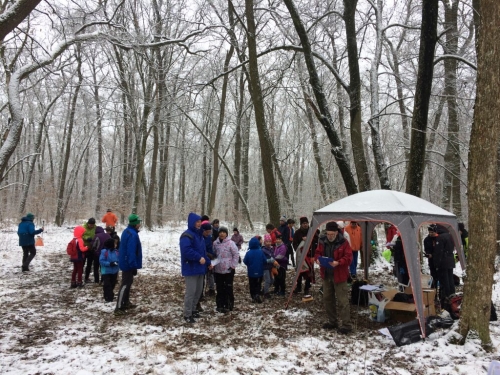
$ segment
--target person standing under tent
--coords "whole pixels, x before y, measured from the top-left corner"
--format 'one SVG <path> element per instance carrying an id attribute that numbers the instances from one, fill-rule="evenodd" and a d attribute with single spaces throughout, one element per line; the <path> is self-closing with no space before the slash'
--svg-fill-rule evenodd
<path id="1" fill-rule="evenodd" d="M 44 228 L 35 229 L 35 226 L 33 222 L 35 217 L 32 213 L 28 213 L 26 216 L 21 219 L 21 223 L 18 225 L 18 229 L 17 233 L 19 238 L 19 246 L 21 246 L 23 251 L 22 268 L 22 272 L 26 272 L 29 271 L 29 266 L 31 262 L 36 255 L 35 240 L 35 235 L 43 232 Z"/>
<path id="2" fill-rule="evenodd" d="M 440 287 L 439 295 L 440 297 L 441 306 L 444 306 L 445 301 L 450 295 L 455 294 L 455 286 L 453 278 L 453 270 L 455 266 L 454 255 L 454 250 L 455 246 L 452 238 L 449 232 L 444 226 L 437 224 L 436 226 L 436 237 L 433 258 Z"/>
<path id="3" fill-rule="evenodd" d="M 308 271 L 300 272 L 303 270 L 297 270 L 300 274 L 297 280 L 297 285 L 293 292 L 296 294 L 300 293 L 302 289 L 302 279 L 305 279 L 304 294 L 308 296 L 312 281 L 314 283 L 314 272 L 313 265 L 310 259 L 314 258 L 314 254 L 318 243 L 318 232 L 314 234 L 314 235 L 309 249 L 304 261 L 305 261 L 309 269 Z M 299 219 L 300 223 L 300 228 L 296 230 L 293 239 L 292 243 L 296 253 L 297 259 L 296 267 L 299 267 L 299 258 L 300 248 L 301 243 L 306 241 L 307 236 L 309 229 L 309 222 L 307 217 L 302 217 Z"/>
<path id="4" fill-rule="evenodd" d="M 323 299 L 328 321 L 321 327 L 324 329 L 338 329 L 339 333 L 346 334 L 352 332 L 352 325 L 350 320 L 349 287 L 347 281 L 349 277 L 349 266 L 352 261 L 352 251 L 348 241 L 343 236 L 339 231 L 337 223 L 333 222 L 326 223 L 326 238 L 319 242 L 315 254 L 315 261 L 320 267 L 320 272 L 323 279 Z M 332 258 L 334 260 L 328 263 L 328 267 L 322 266 L 319 260 L 320 257 Z"/>
<path id="5" fill-rule="evenodd" d="M 351 221 L 350 224 L 343 230 L 349 234 L 350 241 L 350 245 L 352 250 L 352 262 L 350 266 L 350 275 L 352 279 L 356 278 L 357 271 L 358 255 L 363 246 L 362 239 L 362 232 L 360 227 L 356 221 Z"/>

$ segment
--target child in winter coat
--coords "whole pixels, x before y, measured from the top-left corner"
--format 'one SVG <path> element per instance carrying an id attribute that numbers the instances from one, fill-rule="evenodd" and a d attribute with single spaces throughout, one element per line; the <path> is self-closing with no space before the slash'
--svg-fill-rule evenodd
<path id="1" fill-rule="evenodd" d="M 113 302 L 114 296 L 114 288 L 116 284 L 119 270 L 118 261 L 118 252 L 115 248 L 115 243 L 114 239 L 110 238 L 104 242 L 104 246 L 100 253 L 99 262 L 101 266 L 101 270 L 103 285 L 103 291 L 105 302 Z"/>
<path id="2" fill-rule="evenodd" d="M 248 250 L 244 257 L 243 262 L 247 267 L 249 282 L 250 294 L 253 302 L 262 303 L 261 291 L 261 287 L 264 270 L 264 266 L 267 264 L 267 260 L 261 248 L 259 239 L 254 236 L 249 242 Z"/>
<path id="3" fill-rule="evenodd" d="M 288 263 L 287 250 L 287 246 L 283 243 L 281 235 L 276 235 L 276 247 L 274 251 L 274 257 L 279 265 L 278 274 L 275 278 L 274 285 L 274 293 L 281 296 L 285 296 L 286 276 L 286 271 Z"/>
<path id="4" fill-rule="evenodd" d="M 274 259 L 273 257 L 274 253 L 274 248 L 272 245 L 272 239 L 271 235 L 267 234 L 264 237 L 264 246 L 261 248 L 266 258 L 269 262 L 264 266 L 264 272 L 263 276 L 264 282 L 264 287 L 263 292 L 265 297 L 268 298 L 270 297 L 269 291 L 270 287 L 273 282 L 273 278 L 272 271 Z"/>
<path id="5" fill-rule="evenodd" d="M 85 245 L 82 237 L 85 232 L 85 228 L 81 226 L 77 226 L 74 230 L 74 237 L 72 241 L 74 241 L 76 245 L 77 252 L 74 257 L 71 257 L 70 260 L 73 264 L 73 269 L 71 281 L 71 288 L 83 287 L 83 283 L 82 279 L 84 262 L 85 257 L 84 254 L 88 249 Z"/>

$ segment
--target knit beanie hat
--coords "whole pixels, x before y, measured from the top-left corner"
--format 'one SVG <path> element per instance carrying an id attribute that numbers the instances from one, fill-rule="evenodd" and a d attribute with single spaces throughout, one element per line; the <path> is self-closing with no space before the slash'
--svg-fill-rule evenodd
<path id="1" fill-rule="evenodd" d="M 212 226 L 209 221 L 204 221 L 201 226 L 202 230 L 212 230 Z"/>
<path id="2" fill-rule="evenodd" d="M 34 214 L 30 213 L 27 213 L 26 217 L 30 220 L 33 220 L 35 218 Z"/>
<path id="3" fill-rule="evenodd" d="M 306 217 L 300 217 L 300 224 L 302 225 L 304 223 L 309 223 L 308 218 Z"/>
<path id="4" fill-rule="evenodd" d="M 238 232 L 239 234 L 239 231 L 237 227 L 234 227 L 233 230 L 233 232 Z"/>
<path id="5" fill-rule="evenodd" d="M 228 231 L 229 230 L 225 227 L 221 226 L 219 229 L 219 233 L 221 232 L 225 232 L 227 236 L 229 234 Z"/>
<path id="6" fill-rule="evenodd" d="M 254 237 L 249 241 L 249 245 L 248 248 L 251 249 L 260 249 L 260 240 L 255 237 Z"/>
<path id="7" fill-rule="evenodd" d="M 338 224 L 335 222 L 328 222 L 326 225 L 326 231 L 338 231 L 339 229 Z"/>
<path id="8" fill-rule="evenodd" d="M 140 218 L 137 214 L 131 214 L 128 218 L 129 222 L 129 225 L 137 225 L 141 223 L 141 219 Z"/>
<path id="9" fill-rule="evenodd" d="M 87 222 L 87 224 L 94 224 L 96 223 L 95 218 L 89 218 Z"/>
<path id="10" fill-rule="evenodd" d="M 272 239 L 271 235 L 267 234 L 265 235 L 264 236 L 264 241 L 268 241 L 271 242 L 272 240 Z"/>

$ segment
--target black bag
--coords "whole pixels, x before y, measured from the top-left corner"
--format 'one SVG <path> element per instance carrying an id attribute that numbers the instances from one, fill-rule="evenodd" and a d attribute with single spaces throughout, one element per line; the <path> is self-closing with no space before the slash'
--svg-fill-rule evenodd
<path id="1" fill-rule="evenodd" d="M 396 326 L 388 327 L 388 329 L 395 342 L 398 347 L 414 343 L 422 340 L 422 334 L 420 329 L 419 320 L 412 320 L 412 321 L 405 323 Z M 426 323 L 426 338 L 435 331 L 430 325 Z"/>
<path id="2" fill-rule="evenodd" d="M 368 293 L 362 293 L 359 288 L 362 286 L 367 285 L 367 281 L 365 280 L 357 280 L 353 282 L 352 281 L 351 298 L 351 304 L 353 305 L 357 305 L 359 299 L 359 305 L 362 306 L 368 306 Z"/>
<path id="3" fill-rule="evenodd" d="M 442 328 L 448 328 L 452 326 L 454 322 L 454 320 L 450 317 L 442 318 L 444 317 L 436 316 L 432 316 L 428 318 L 428 322 L 429 326 L 433 329 Z"/>

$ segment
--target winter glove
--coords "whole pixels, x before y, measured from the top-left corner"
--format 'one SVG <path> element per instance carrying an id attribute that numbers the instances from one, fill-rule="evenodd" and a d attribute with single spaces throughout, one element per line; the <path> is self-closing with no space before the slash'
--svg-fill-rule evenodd
<path id="1" fill-rule="evenodd" d="M 137 269 L 133 269 L 132 272 L 132 273 L 135 277 L 137 274 Z"/>
<path id="2" fill-rule="evenodd" d="M 267 262 L 267 263 L 271 263 L 271 265 L 274 261 L 274 257 L 273 259 L 272 257 L 268 259 Z"/>
<path id="3" fill-rule="evenodd" d="M 112 267 L 114 267 L 118 265 L 118 263 L 116 262 L 111 262 L 110 265 Z"/>

